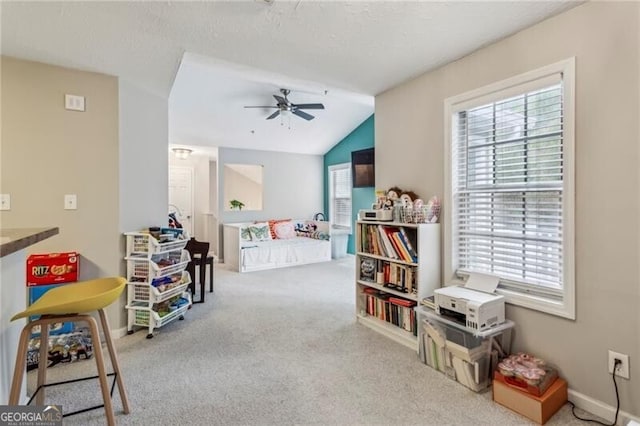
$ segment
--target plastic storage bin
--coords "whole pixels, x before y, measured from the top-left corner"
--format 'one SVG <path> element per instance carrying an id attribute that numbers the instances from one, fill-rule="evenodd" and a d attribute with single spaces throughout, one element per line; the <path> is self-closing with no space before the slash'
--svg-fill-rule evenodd
<path id="1" fill-rule="evenodd" d="M 418 321 L 419 356 L 422 362 L 441 372 L 472 390 L 478 392 L 488 389 L 491 384 L 495 367 L 499 359 L 509 353 L 511 342 L 511 331 L 515 323 L 508 321 L 495 328 L 481 332 L 476 332 L 467 329 L 464 325 L 440 316 L 432 310 L 420 305 L 416 310 Z"/>

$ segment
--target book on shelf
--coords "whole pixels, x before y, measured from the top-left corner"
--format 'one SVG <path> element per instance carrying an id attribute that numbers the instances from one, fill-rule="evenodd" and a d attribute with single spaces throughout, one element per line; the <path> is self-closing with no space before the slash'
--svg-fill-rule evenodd
<path id="1" fill-rule="evenodd" d="M 365 257 L 361 259 L 360 270 L 360 279 L 366 281 L 375 282 L 376 280 L 377 267 L 377 263 L 375 259 Z"/>
<path id="2" fill-rule="evenodd" d="M 409 253 L 408 250 L 402 240 L 402 236 L 400 232 L 399 231 L 392 234 L 392 238 L 396 243 L 397 248 L 401 258 L 405 261 L 410 263 L 413 262 L 413 259 Z"/>
<path id="3" fill-rule="evenodd" d="M 396 259 L 403 260 L 402 256 L 396 241 L 393 236 L 397 229 L 398 228 L 392 227 L 379 225 L 382 232 L 385 236 L 389 243 L 389 248 L 393 255 L 389 257 Z"/>
<path id="4" fill-rule="evenodd" d="M 436 308 L 435 299 L 434 295 L 432 295 L 427 297 L 426 297 L 421 300 L 421 304 L 431 309 L 435 310 Z"/>
<path id="5" fill-rule="evenodd" d="M 414 248 L 410 237 L 403 227 L 400 227 L 399 229 L 404 242 L 408 250 L 410 255 L 415 263 L 417 263 L 418 257 L 417 252 Z"/>
<path id="6" fill-rule="evenodd" d="M 382 242 L 381 246 L 383 250 L 385 256 L 393 259 L 397 259 L 394 249 L 389 238 L 384 229 L 380 224 L 376 230 L 379 237 Z"/>
<path id="7" fill-rule="evenodd" d="M 367 287 L 363 291 L 366 298 L 366 314 L 410 332 L 415 336 L 417 335 L 417 321 L 414 309 L 416 302 L 396 297 L 382 291 Z"/>

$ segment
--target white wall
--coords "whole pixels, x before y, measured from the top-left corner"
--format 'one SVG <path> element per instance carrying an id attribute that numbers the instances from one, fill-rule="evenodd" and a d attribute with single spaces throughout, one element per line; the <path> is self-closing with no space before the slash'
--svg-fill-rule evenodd
<path id="1" fill-rule="evenodd" d="M 434 71 L 420 76 L 376 97 L 375 125 L 376 147 L 376 184 L 381 188 L 396 186 L 412 189 L 426 197 L 444 194 L 444 154 L 443 149 L 444 99 L 572 56 L 576 57 L 576 195 L 575 203 L 576 285 L 577 319 L 573 321 L 511 305 L 507 305 L 507 316 L 516 322 L 515 350 L 529 351 L 558 366 L 562 376 L 567 378 L 571 389 L 614 407 L 616 402 L 611 377 L 607 372 L 607 349 L 629 354 L 631 359 L 631 380 L 619 380 L 621 409 L 640 417 L 640 272 L 637 266 L 640 258 L 640 152 L 638 118 L 640 114 L 640 52 L 640 2 L 588 2 Z"/>
<path id="2" fill-rule="evenodd" d="M 218 254 L 219 229 L 218 196 L 218 179 L 217 174 L 218 172 L 217 161 L 210 161 L 209 166 L 210 179 L 209 206 L 209 210 L 211 214 L 209 221 L 210 237 L 210 250 Z"/>
<path id="3" fill-rule="evenodd" d="M 285 218 L 307 218 L 312 219 L 314 213 L 323 211 L 323 157 L 319 155 L 311 155 L 225 148 L 219 148 L 218 155 L 219 223 L 239 222 Z M 224 164 L 250 164 L 263 165 L 263 211 L 223 211 L 224 193 Z M 219 254 L 223 243 L 219 240 Z"/>
<path id="4" fill-rule="evenodd" d="M 168 106 L 166 98 L 161 98 L 143 90 L 120 78 L 119 83 L 120 156 L 120 226 L 122 232 L 141 230 L 153 226 L 167 226 L 168 195 Z"/>
<path id="5" fill-rule="evenodd" d="M 148 92 L 123 79 L 119 79 L 119 201 L 119 227 L 121 238 L 121 260 L 124 255 L 125 242 L 122 233 L 141 230 L 153 226 L 167 226 L 168 171 L 167 161 L 168 139 L 168 102 L 166 98 L 162 98 Z M 115 327 L 122 328 L 127 326 L 127 314 L 125 309 L 126 295 L 120 298 L 119 317 L 110 319 Z M 126 263 L 121 261 L 121 275 L 126 275 Z"/>

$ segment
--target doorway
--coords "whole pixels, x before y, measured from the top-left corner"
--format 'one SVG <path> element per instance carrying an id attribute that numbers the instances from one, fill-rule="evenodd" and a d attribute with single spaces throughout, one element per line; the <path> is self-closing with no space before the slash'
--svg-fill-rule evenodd
<path id="1" fill-rule="evenodd" d="M 194 236 L 193 216 L 194 204 L 194 171 L 193 167 L 179 167 L 171 166 L 169 169 L 169 192 L 168 196 L 169 204 L 169 213 L 176 213 L 176 216 L 189 236 Z"/>

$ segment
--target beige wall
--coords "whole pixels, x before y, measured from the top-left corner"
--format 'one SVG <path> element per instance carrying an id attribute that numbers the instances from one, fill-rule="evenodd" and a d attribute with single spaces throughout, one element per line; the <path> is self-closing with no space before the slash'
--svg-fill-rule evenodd
<path id="1" fill-rule="evenodd" d="M 0 183 L 0 192 L 11 194 L 11 210 L 0 212 L 2 228 L 18 227 L 59 226 L 60 234 L 29 249 L 29 253 L 77 250 L 81 255 L 81 279 L 120 274 L 122 252 L 118 224 L 119 211 L 118 178 L 119 159 L 118 114 L 118 80 L 114 77 L 100 74 L 78 71 L 37 63 L 2 57 L 1 68 L 2 100 L 2 141 Z M 86 96 L 86 112 L 66 111 L 63 106 L 65 93 Z M 63 194 L 77 194 L 78 210 L 63 210 Z M 117 324 L 121 313 L 119 307 L 113 306 L 111 315 Z"/>
<path id="2" fill-rule="evenodd" d="M 223 170 L 225 182 L 224 189 L 225 198 L 223 204 L 224 210 L 231 210 L 230 205 L 230 201 L 234 199 L 241 201 L 245 206 L 241 210 L 248 211 L 261 211 L 263 203 L 263 185 L 253 180 L 232 168 L 225 165 Z M 258 165 L 254 167 L 262 167 Z"/>
<path id="3" fill-rule="evenodd" d="M 531 351 L 557 365 L 573 390 L 615 407 L 615 397 L 611 377 L 607 372 L 607 349 L 631 355 L 631 381 L 619 380 L 621 409 L 640 417 L 640 272 L 637 266 L 640 256 L 639 202 L 640 198 L 639 117 L 640 3 L 593 2 L 587 3 L 386 92 L 376 97 L 376 181 L 379 188 L 395 186 L 416 191 L 423 198 L 444 195 L 443 110 L 444 99 L 572 56 L 576 57 L 576 293 L 577 319 L 573 321 L 509 305 L 506 314 L 516 322 L 515 349 Z"/>

